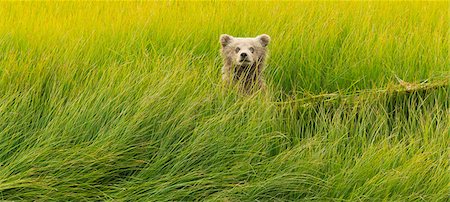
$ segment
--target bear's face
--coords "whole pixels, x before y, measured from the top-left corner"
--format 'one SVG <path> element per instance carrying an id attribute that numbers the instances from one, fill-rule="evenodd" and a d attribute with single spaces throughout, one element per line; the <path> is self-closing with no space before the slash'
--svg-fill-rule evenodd
<path id="1" fill-rule="evenodd" d="M 270 41 L 270 36 L 263 34 L 254 38 L 236 38 L 226 34 L 220 35 L 220 42 L 222 46 L 222 53 L 227 63 L 231 63 L 231 65 L 250 66 L 258 62 L 262 62 L 264 60 L 266 53 L 266 48 Z"/>

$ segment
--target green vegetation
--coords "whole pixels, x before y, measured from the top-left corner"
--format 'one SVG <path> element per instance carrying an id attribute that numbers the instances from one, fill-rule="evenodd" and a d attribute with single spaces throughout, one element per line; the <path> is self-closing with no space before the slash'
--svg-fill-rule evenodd
<path id="1" fill-rule="evenodd" d="M 8 200 L 79 201 L 87 200 L 174 201 L 208 200 L 213 201 L 255 201 L 330 200 L 447 201 L 450 194 L 450 113 L 449 2 L 338 3 L 208 2 L 197 3 L 167 2 L 149 3 L 1 2 L 0 10 L 0 199 Z M 245 97 L 221 85 L 219 45 L 218 36 L 223 33 L 239 36 L 255 36 L 265 32 L 272 37 L 265 75 L 269 91 Z M 405 91 L 398 84 L 396 76 L 408 82 L 418 83 L 428 79 L 428 83 L 443 82 L 441 86 Z"/>

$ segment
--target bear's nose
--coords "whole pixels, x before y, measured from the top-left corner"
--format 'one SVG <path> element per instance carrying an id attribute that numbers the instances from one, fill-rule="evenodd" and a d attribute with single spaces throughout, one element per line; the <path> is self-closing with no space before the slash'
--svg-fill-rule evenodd
<path id="1" fill-rule="evenodd" d="M 247 57 L 247 53 L 242 53 L 239 55 L 243 58 Z"/>

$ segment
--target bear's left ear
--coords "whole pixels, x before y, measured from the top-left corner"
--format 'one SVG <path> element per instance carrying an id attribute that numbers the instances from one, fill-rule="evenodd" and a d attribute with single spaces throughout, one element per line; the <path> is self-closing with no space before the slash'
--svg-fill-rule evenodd
<path id="1" fill-rule="evenodd" d="M 270 36 L 267 35 L 267 34 L 263 34 L 256 37 L 256 39 L 260 42 L 263 47 L 266 47 L 269 43 L 271 39 Z"/>

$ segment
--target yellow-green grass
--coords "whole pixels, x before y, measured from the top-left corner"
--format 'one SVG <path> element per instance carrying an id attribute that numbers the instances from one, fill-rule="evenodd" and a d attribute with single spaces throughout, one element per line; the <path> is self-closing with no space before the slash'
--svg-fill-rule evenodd
<path id="1" fill-rule="evenodd" d="M 391 86 L 397 82 L 396 76 L 410 82 L 449 80 L 450 75 L 449 46 L 449 2 L 283 2 L 126 2 L 104 3 L 78 2 L 1 2 L 0 11 L 0 200 L 75 200 L 187 201 L 196 200 L 227 201 L 357 200 L 446 201 L 450 194 L 449 150 L 450 140 L 449 86 L 410 92 L 372 93 L 357 93 Z M 271 36 L 270 53 L 265 74 L 269 91 L 251 96 L 242 96 L 234 90 L 223 88 L 220 81 L 221 62 L 218 38 L 223 33 L 238 36 L 254 36 L 265 33 Z M 347 95 L 346 99 L 318 100 L 307 104 L 294 102 L 306 96 L 333 93 Z"/>

